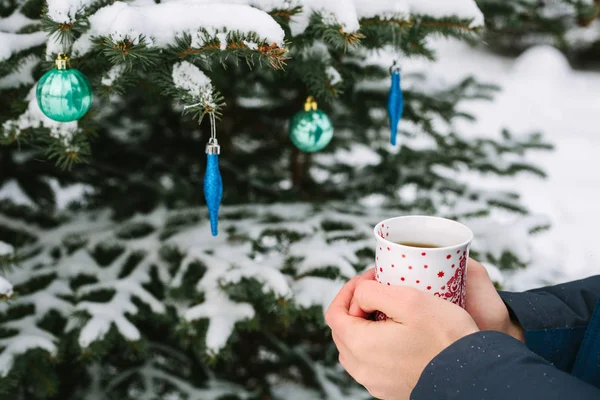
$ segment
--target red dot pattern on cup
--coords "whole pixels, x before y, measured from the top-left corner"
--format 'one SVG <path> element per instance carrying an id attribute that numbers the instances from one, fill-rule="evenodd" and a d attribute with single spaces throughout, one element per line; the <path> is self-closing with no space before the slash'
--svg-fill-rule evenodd
<path id="1" fill-rule="evenodd" d="M 424 269 L 427 269 L 428 267 L 428 265 L 424 265 Z"/>
<path id="2" fill-rule="evenodd" d="M 439 278 L 443 278 L 445 274 L 443 271 L 439 271 L 437 275 Z"/>
<path id="3" fill-rule="evenodd" d="M 446 257 L 446 259 L 450 259 L 451 257 L 451 256 L 449 253 Z"/>
<path id="4" fill-rule="evenodd" d="M 452 264 L 451 268 L 455 268 L 455 264 Z"/>
<path id="5" fill-rule="evenodd" d="M 390 251 L 390 247 L 387 247 L 387 250 Z"/>
<path id="6" fill-rule="evenodd" d="M 422 252 L 421 254 L 422 256 L 426 256 L 426 252 Z"/>
<path id="7" fill-rule="evenodd" d="M 460 254 L 460 250 L 457 250 L 457 254 Z"/>
<path id="8" fill-rule="evenodd" d="M 406 255 L 404 254 L 402 254 L 402 258 L 406 258 Z"/>
<path id="9" fill-rule="evenodd" d="M 416 283 L 419 284 L 420 282 L 420 280 L 416 280 Z"/>
<path id="10" fill-rule="evenodd" d="M 393 264 L 391 264 L 391 267 L 394 268 L 396 266 Z"/>
<path id="11" fill-rule="evenodd" d="M 441 289 L 441 290 L 445 290 L 446 286 L 442 286 Z"/>
<path id="12" fill-rule="evenodd" d="M 427 290 L 431 290 L 431 286 L 427 286 Z"/>
<path id="13" fill-rule="evenodd" d="M 381 266 L 380 268 L 380 272 L 383 272 L 383 268 Z"/>
<path id="14" fill-rule="evenodd" d="M 401 277 L 401 281 L 405 281 L 405 278 L 403 277 Z"/>
<path id="15" fill-rule="evenodd" d="M 390 286 L 390 282 L 387 282 L 387 285 Z"/>
<path id="16" fill-rule="evenodd" d="M 411 270 L 412 270 L 413 267 L 412 266 L 408 266 L 408 269 Z"/>

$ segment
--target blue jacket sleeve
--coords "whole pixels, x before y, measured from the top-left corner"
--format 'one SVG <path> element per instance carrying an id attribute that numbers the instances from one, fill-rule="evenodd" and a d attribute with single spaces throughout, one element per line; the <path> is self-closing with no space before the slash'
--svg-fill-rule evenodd
<path id="1" fill-rule="evenodd" d="M 556 400 L 572 399 L 585 400 L 600 400 L 600 390 L 556 368 L 530 350 L 521 342 L 505 334 L 491 331 L 484 331 L 475 333 L 459 340 L 436 356 L 425 369 L 411 395 L 410 400 L 450 400 L 454 399 L 485 400 L 528 400 L 533 399 Z"/>
<path id="2" fill-rule="evenodd" d="M 563 371 L 571 372 L 586 330 L 600 296 L 600 275 L 585 279 L 520 293 L 500 292 L 500 295 L 509 309 L 511 316 L 517 320 L 523 328 L 527 347 Z"/>

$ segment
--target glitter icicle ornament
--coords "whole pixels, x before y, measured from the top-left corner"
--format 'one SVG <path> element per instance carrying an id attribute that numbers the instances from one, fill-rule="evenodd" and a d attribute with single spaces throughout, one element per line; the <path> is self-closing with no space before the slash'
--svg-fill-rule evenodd
<path id="1" fill-rule="evenodd" d="M 211 133 L 211 137 L 206 147 L 207 163 L 204 181 L 204 195 L 208 207 L 212 234 L 214 236 L 218 236 L 218 214 L 222 199 L 223 189 L 222 178 L 220 172 L 218 159 L 220 152 L 220 147 L 216 138 L 215 118 L 213 113 L 210 114 Z"/>
<path id="2" fill-rule="evenodd" d="M 79 70 L 70 67 L 69 57 L 64 53 L 59 53 L 56 62 L 56 68 L 45 73 L 39 81 L 36 88 L 36 97 L 39 108 L 48 118 L 60 122 L 69 122 L 77 120 L 83 117 L 87 112 L 91 106 L 93 98 L 92 89 L 89 80 Z"/>
<path id="3" fill-rule="evenodd" d="M 331 121 L 325 112 L 317 109 L 317 104 L 313 97 L 309 96 L 306 100 L 303 110 L 295 114 L 290 123 L 289 135 L 291 140 L 297 148 L 305 152 L 315 152 L 321 150 L 327 146 L 332 139 L 334 130 Z"/>
<path id="4" fill-rule="evenodd" d="M 404 108 L 404 100 L 401 88 L 401 77 L 400 72 L 402 71 L 395 60 L 390 70 L 391 74 L 391 85 L 388 97 L 388 114 L 391 132 L 390 141 L 392 145 L 396 145 L 397 139 L 398 124 L 402 117 Z"/>

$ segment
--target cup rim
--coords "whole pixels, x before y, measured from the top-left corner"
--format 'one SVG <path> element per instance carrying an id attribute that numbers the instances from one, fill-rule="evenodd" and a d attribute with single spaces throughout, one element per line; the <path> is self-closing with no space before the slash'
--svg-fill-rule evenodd
<path id="1" fill-rule="evenodd" d="M 422 215 L 405 215 L 403 216 L 393 217 L 381 221 L 374 226 L 373 232 L 377 240 L 381 240 L 389 245 L 398 246 L 399 248 L 410 249 L 426 249 L 430 251 L 442 250 L 451 248 L 460 247 L 467 245 L 472 242 L 474 238 L 474 234 L 471 229 L 464 224 L 454 220 L 446 218 L 434 216 Z M 377 231 L 379 225 L 383 223 L 387 223 L 389 221 L 401 219 L 406 219 L 409 218 L 419 218 L 437 220 L 445 220 L 460 226 L 468 231 L 469 235 L 468 239 L 464 241 L 454 245 L 434 248 L 426 248 L 407 246 L 394 242 L 388 240 L 380 236 Z"/>

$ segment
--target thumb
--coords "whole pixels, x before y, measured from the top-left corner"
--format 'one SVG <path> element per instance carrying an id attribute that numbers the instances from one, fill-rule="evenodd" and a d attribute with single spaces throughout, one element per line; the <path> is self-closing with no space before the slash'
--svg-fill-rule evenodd
<path id="1" fill-rule="evenodd" d="M 377 282 L 369 280 L 362 280 L 357 282 L 354 298 L 355 304 L 366 313 L 371 313 L 377 311 L 383 312 L 387 317 L 392 319 L 397 322 L 405 322 L 410 320 L 415 311 L 433 299 L 431 295 L 421 291 L 409 287 L 389 286 L 385 286 Z"/>
<path id="2" fill-rule="evenodd" d="M 496 289 L 487 272 L 486 268 L 475 260 L 470 259 L 468 264 L 466 286 L 466 303 L 465 308 L 471 314 L 479 312 L 487 304 L 491 297 L 497 296 Z"/>

